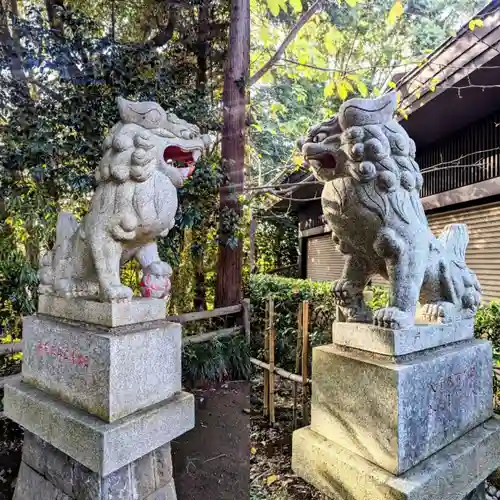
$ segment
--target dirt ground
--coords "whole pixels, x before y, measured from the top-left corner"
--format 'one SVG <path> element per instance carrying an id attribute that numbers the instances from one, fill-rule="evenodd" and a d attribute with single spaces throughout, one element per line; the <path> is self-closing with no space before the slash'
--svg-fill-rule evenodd
<path id="1" fill-rule="evenodd" d="M 21 460 L 21 456 L 23 437 L 23 433 L 20 427 L 11 421 L 2 417 L 0 420 L 0 500 L 11 500 L 13 495 L 15 478 L 16 479 Z"/>
<path id="2" fill-rule="evenodd" d="M 251 445 L 250 500 L 326 500 L 326 497 L 317 492 L 314 488 L 293 474 L 291 464 L 293 421 L 293 398 L 292 391 L 293 383 L 287 380 L 283 380 L 277 377 L 276 382 L 275 407 L 276 423 L 271 427 L 268 423 L 268 419 L 263 417 L 263 388 L 262 377 L 252 379 L 251 400 Z M 297 418 L 298 426 L 301 427 L 302 412 L 300 406 L 300 392 Z"/>
<path id="3" fill-rule="evenodd" d="M 250 414 L 250 382 L 229 382 L 203 390 L 192 390 L 196 399 L 196 428 L 180 437 L 172 443 L 174 470 L 178 500 L 244 500 L 250 498 L 248 489 L 250 468 L 249 458 L 250 448 L 249 440 Z"/>

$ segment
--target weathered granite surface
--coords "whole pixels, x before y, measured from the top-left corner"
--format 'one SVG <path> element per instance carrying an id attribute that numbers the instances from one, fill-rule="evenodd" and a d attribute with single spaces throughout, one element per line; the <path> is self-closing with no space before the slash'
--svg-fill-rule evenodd
<path id="1" fill-rule="evenodd" d="M 115 302 L 131 300 L 132 290 L 120 282 L 120 266 L 135 257 L 142 268 L 141 292 L 148 297 L 163 297 L 169 293 L 172 270 L 169 264 L 160 260 L 155 239 L 167 235 L 174 225 L 178 203 L 176 190 L 193 171 L 195 163 L 211 142 L 210 137 L 201 135 L 199 129 L 165 110 L 155 102 L 133 102 L 118 97 L 120 120 L 110 131 L 103 144 L 103 157 L 96 171 L 97 188 L 92 199 L 89 211 L 80 224 L 72 214 L 60 212 L 57 224 L 55 246 L 41 259 L 40 280 L 40 294 L 53 294 L 64 297 L 95 295 L 102 301 Z M 187 168 L 177 168 L 171 163 L 179 161 L 187 164 Z"/>
<path id="2" fill-rule="evenodd" d="M 26 431 L 24 441 L 22 462 L 16 486 L 14 500 L 51 500 L 55 499 L 88 500 L 140 500 L 157 499 L 176 500 L 175 487 L 173 479 L 170 442 L 105 477 L 89 469 L 31 433 Z"/>
<path id="3" fill-rule="evenodd" d="M 302 144 L 302 152 L 317 178 L 325 184 L 322 195 L 323 212 L 339 250 L 346 255 L 342 276 L 334 286 L 333 292 L 348 321 L 371 322 L 372 316 L 363 299 L 363 290 L 371 277 L 377 274 L 389 280 L 390 290 L 388 305 L 374 312 L 373 322 L 381 327 L 404 328 L 414 325 L 417 302 L 421 298 L 423 318 L 428 322 L 452 322 L 462 319 L 473 318 L 480 303 L 480 286 L 475 274 L 467 268 L 465 254 L 468 243 L 468 232 L 465 224 L 454 224 L 447 226 L 437 239 L 430 231 L 419 195 L 423 180 L 415 159 L 415 143 L 394 117 L 397 106 L 396 91 L 372 99 L 350 99 L 341 105 L 337 115 L 331 119 L 312 127 Z"/>
<path id="4" fill-rule="evenodd" d="M 176 438 L 194 427 L 194 397 L 190 394 L 181 392 L 167 400 L 112 423 L 107 423 L 67 404 L 23 382 L 6 384 L 4 391 L 4 413 L 9 418 L 91 470 L 105 476 L 115 471 Z"/>
<path id="5" fill-rule="evenodd" d="M 332 343 L 385 355 L 396 356 L 408 354 L 464 340 L 474 338 L 474 319 L 469 319 L 447 324 L 417 324 L 405 329 L 396 329 L 384 328 L 369 324 L 358 323 L 334 322 L 332 330 Z"/>
<path id="6" fill-rule="evenodd" d="M 65 319 L 110 327 L 116 327 L 166 319 L 166 305 L 165 300 L 161 299 L 135 297 L 130 302 L 101 302 L 96 299 L 79 297 L 80 298 L 68 298 L 51 295 L 40 295 L 38 305 L 38 313 Z"/>
<path id="7" fill-rule="evenodd" d="M 361 456 L 394 474 L 401 474 L 492 416 L 492 344 L 479 339 L 425 352 L 404 361 L 395 361 L 378 356 L 377 360 L 367 352 L 342 349 L 334 345 L 313 348 L 313 383 L 311 407 L 311 429 L 326 438 Z"/>
<path id="8" fill-rule="evenodd" d="M 292 470 L 302 478 L 313 485 L 330 498 L 339 500 L 466 500 L 464 493 L 471 492 L 478 487 L 497 466 L 500 461 L 500 421 L 493 417 L 405 473 L 398 477 L 327 439 L 306 427 L 294 432 L 293 441 Z"/>
<path id="9" fill-rule="evenodd" d="M 62 321 L 46 316 L 30 316 L 23 319 L 23 353 L 22 374 L 24 380 L 51 394 L 104 420 L 111 422 L 169 398 L 181 389 L 181 370 L 182 342 L 181 325 L 164 321 L 138 327 L 108 330 Z M 121 304 L 102 304 L 102 306 L 118 306 Z"/>

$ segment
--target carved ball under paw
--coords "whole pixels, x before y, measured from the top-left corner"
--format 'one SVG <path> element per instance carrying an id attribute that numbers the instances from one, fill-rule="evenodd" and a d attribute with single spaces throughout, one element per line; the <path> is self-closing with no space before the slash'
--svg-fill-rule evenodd
<path id="1" fill-rule="evenodd" d="M 395 307 L 385 307 L 374 312 L 373 321 L 375 325 L 386 328 L 399 329 L 408 328 L 414 324 L 414 318 L 412 314 L 401 310 Z"/>
<path id="2" fill-rule="evenodd" d="M 142 296 L 148 298 L 165 298 L 169 295 L 171 287 L 170 277 L 172 273 L 171 267 L 166 262 L 154 262 L 146 269 L 140 283 L 140 291 Z"/>
<path id="3" fill-rule="evenodd" d="M 103 297 L 106 301 L 115 302 L 127 302 L 131 300 L 133 295 L 133 292 L 130 288 L 120 284 L 121 285 L 110 286 L 106 287 L 102 292 Z"/>

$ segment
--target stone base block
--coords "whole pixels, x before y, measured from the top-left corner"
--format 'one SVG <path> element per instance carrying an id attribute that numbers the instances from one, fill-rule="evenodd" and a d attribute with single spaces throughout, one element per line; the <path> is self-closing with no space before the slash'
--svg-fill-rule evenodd
<path id="1" fill-rule="evenodd" d="M 177 394 L 167 400 L 112 423 L 107 423 L 96 417 L 83 412 L 23 382 L 5 384 L 4 393 L 4 412 L 6 416 L 89 469 L 102 475 L 106 476 L 176 438 L 194 427 L 194 395 L 183 392 Z"/>
<path id="2" fill-rule="evenodd" d="M 470 319 L 450 324 L 417 324 L 407 329 L 397 330 L 379 327 L 371 324 L 339 322 L 334 322 L 332 329 L 332 342 L 335 344 L 390 356 L 399 356 L 421 351 L 465 340 L 474 338 L 474 320 Z"/>
<path id="3" fill-rule="evenodd" d="M 169 443 L 151 452 L 105 477 L 90 470 L 44 441 L 27 431 L 24 440 L 22 461 L 17 481 L 13 500 L 164 500 L 176 500 L 176 495 L 172 472 L 171 452 Z"/>
<path id="4" fill-rule="evenodd" d="M 135 297 L 129 302 L 112 303 L 108 302 L 101 302 L 93 298 L 65 298 L 49 295 L 39 295 L 38 313 L 69 320 L 111 327 L 115 327 L 166 319 L 166 305 L 165 300 L 160 299 Z"/>
<path id="5" fill-rule="evenodd" d="M 43 316 L 32 316 L 23 319 L 23 353 L 22 374 L 25 381 L 49 393 L 106 421 L 111 422 L 170 397 L 181 390 L 181 370 L 182 342 L 181 325 L 166 321 L 134 326 L 111 329 L 94 327 Z"/>
<path id="6" fill-rule="evenodd" d="M 386 356 L 376 356 L 362 351 L 342 348 L 334 345 L 316 347 L 313 351 L 313 379 L 311 409 L 311 429 L 328 439 L 397 475 L 406 471 L 492 416 L 492 347 L 488 341 L 472 340 L 394 360 Z"/>
<path id="7" fill-rule="evenodd" d="M 317 488 L 328 497 L 337 500 L 442 500 L 483 499 L 480 495 L 484 490 L 481 484 L 500 464 L 500 419 L 492 418 L 485 422 L 413 468 L 398 477 L 316 433 L 308 427 L 295 431 L 293 435 L 292 468 L 296 474 Z"/>

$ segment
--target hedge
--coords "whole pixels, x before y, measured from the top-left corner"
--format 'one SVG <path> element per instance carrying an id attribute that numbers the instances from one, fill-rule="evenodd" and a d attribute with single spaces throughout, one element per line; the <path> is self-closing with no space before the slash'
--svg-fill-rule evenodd
<path id="1" fill-rule="evenodd" d="M 295 357 L 297 333 L 297 314 L 300 303 L 304 300 L 310 300 L 310 342 L 312 346 L 329 343 L 331 338 L 331 325 L 335 318 L 335 306 L 331 292 L 332 282 L 319 282 L 266 275 L 253 275 L 249 280 L 246 291 L 246 296 L 250 298 L 252 307 L 251 320 L 252 336 L 251 355 L 263 360 L 265 312 L 266 303 L 269 297 L 273 297 L 275 304 L 276 351 L 276 362 L 280 367 L 293 372 L 295 368 Z M 494 301 L 479 308 L 476 316 L 475 331 L 476 337 L 492 341 L 496 365 L 500 368 L 500 301 Z M 387 290 L 382 287 L 372 287 L 373 297 L 368 305 L 373 309 L 381 308 L 387 301 Z"/>

